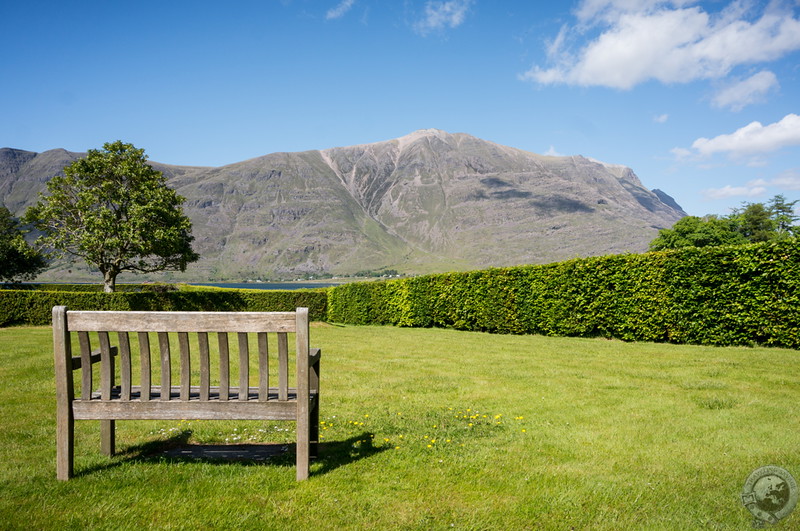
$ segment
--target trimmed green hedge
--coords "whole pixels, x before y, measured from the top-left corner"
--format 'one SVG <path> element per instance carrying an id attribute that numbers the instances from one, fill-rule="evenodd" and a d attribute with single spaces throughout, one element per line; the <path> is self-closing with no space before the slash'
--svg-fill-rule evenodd
<path id="1" fill-rule="evenodd" d="M 20 284 L 3 284 L 0 289 L 21 290 L 50 291 L 83 292 L 104 292 L 104 286 L 98 283 L 88 284 L 24 283 Z M 153 292 L 176 291 L 180 288 L 172 284 L 156 283 L 149 283 L 147 284 L 118 284 L 114 287 L 116 292 Z"/>
<path id="2" fill-rule="evenodd" d="M 180 292 L 176 291 L 159 293 L 149 292 L 117 292 L 113 293 L 22 290 L 0 290 L 0 327 L 12 324 L 42 325 L 51 323 L 53 306 L 64 305 L 73 310 L 125 310 L 148 311 L 292 311 L 297 307 L 308 307 L 311 320 L 325 320 L 327 296 L 324 290 L 276 290 L 246 291 L 232 290 Z"/>
<path id="3" fill-rule="evenodd" d="M 627 340 L 724 345 L 758 344 L 800 348 L 800 241 L 793 241 L 729 247 L 701 248 L 579 259 L 553 264 L 434 275 L 387 281 L 348 284 L 331 288 L 328 293 L 328 320 L 353 324 L 386 324 L 421 327 L 435 326 L 500 333 L 532 333 L 550 335 L 617 338 Z"/>

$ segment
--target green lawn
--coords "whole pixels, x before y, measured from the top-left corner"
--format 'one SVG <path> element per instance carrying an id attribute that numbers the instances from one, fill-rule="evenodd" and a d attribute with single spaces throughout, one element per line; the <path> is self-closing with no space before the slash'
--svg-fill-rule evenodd
<path id="1" fill-rule="evenodd" d="M 80 421 L 76 424 L 76 478 L 68 482 L 55 481 L 54 394 L 50 329 L 45 327 L 0 329 L 0 480 L 0 528 L 51 529 L 157 528 L 266 529 L 526 529 L 751 529 L 752 516 L 741 504 L 740 494 L 747 476 L 760 465 L 778 465 L 800 478 L 800 356 L 793 350 L 655 345 L 602 340 L 492 335 L 448 330 L 317 325 L 312 328 L 312 346 L 323 348 L 322 391 L 323 446 L 308 481 L 296 484 L 292 451 L 265 463 L 177 460 L 158 455 L 163 448 L 188 438 L 191 443 L 262 442 L 291 443 L 294 434 L 290 422 L 118 422 L 118 456 L 109 460 L 100 454 L 98 422 Z M 794 513 L 776 527 L 800 528 L 800 516 Z"/>

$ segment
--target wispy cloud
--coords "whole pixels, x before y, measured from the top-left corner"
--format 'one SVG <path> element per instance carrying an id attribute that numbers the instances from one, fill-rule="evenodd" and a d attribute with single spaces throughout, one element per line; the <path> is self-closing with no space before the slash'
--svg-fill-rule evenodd
<path id="1" fill-rule="evenodd" d="M 751 181 L 742 186 L 734 186 L 728 185 L 721 188 L 712 188 L 703 191 L 703 196 L 708 199 L 727 199 L 735 197 L 755 197 L 764 195 L 770 187 L 778 192 L 789 191 L 796 191 L 800 190 L 800 171 L 797 169 L 790 169 L 781 173 L 777 176 L 771 179 L 759 179 Z"/>
<path id="2" fill-rule="evenodd" d="M 714 106 L 721 108 L 729 108 L 734 111 L 738 111 L 749 105 L 763 101 L 766 95 L 771 91 L 779 86 L 777 78 L 773 72 L 764 70 L 744 80 L 736 82 L 719 91 L 713 99 Z"/>
<path id="3" fill-rule="evenodd" d="M 780 174 L 770 182 L 771 185 L 787 190 L 795 191 L 800 190 L 800 169 L 789 169 Z"/>
<path id="4" fill-rule="evenodd" d="M 665 123 L 669 119 L 669 115 L 665 113 L 665 114 L 656 115 L 653 117 L 653 121 L 657 123 Z"/>
<path id="5" fill-rule="evenodd" d="M 645 81 L 656 80 L 665 83 L 685 83 L 701 79 L 723 79 L 735 66 L 772 61 L 800 48 L 800 21 L 790 8 L 781 8 L 776 1 L 762 7 L 755 15 L 745 2 L 735 2 L 719 13 L 711 14 L 699 6 L 688 6 L 696 2 L 676 0 L 583 0 L 576 11 L 576 23 L 568 28 L 571 35 L 581 37 L 590 31 L 599 31 L 599 35 L 575 51 L 565 47 L 575 40 L 564 37 L 564 27 L 548 48 L 551 65 L 547 67 L 536 65 L 519 77 L 542 84 L 561 84 L 629 89 Z M 756 79 L 763 86 L 767 79 L 763 76 Z"/>
<path id="6" fill-rule="evenodd" d="M 414 24 L 414 29 L 422 35 L 426 35 L 432 32 L 449 28 L 455 28 L 462 24 L 465 20 L 468 12 L 473 0 L 455 0 L 441 1 L 429 0 L 425 5 L 425 9 L 423 17 Z"/>
<path id="7" fill-rule="evenodd" d="M 326 14 L 326 19 L 329 20 L 341 18 L 343 16 L 352 8 L 355 3 L 355 0 L 342 0 L 338 5 L 328 10 Z"/>
<path id="8" fill-rule="evenodd" d="M 755 197 L 763 195 L 766 191 L 766 187 L 757 183 L 749 183 L 745 186 L 739 186 L 737 187 L 728 185 L 721 188 L 712 189 L 708 189 L 703 192 L 703 196 L 709 199 L 727 199 L 737 197 Z"/>

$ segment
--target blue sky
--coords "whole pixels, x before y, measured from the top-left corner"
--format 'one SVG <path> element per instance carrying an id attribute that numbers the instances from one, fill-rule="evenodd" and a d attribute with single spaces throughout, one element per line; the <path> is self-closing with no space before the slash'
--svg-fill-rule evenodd
<path id="1" fill-rule="evenodd" d="M 119 138 L 145 149 L 151 160 L 172 164 L 218 166 L 280 151 L 300 151 L 389 140 L 426 127 L 467 134 L 541 154 L 581 155 L 633 168 L 647 188 L 660 188 L 674 197 L 690 214 L 725 213 L 744 202 L 765 201 L 780 192 L 791 200 L 800 198 L 800 0 L 766 2 L 736 1 L 583 0 L 572 2 L 469 0 L 323 0 L 77 2 L 6 2 L 0 9 L 0 46 L 3 52 L 0 146 L 40 152 L 58 147 L 81 152 Z"/>

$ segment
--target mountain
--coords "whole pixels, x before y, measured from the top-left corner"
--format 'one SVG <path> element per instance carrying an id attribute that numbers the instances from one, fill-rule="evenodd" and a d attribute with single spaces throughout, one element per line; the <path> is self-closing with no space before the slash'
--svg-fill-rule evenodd
<path id="1" fill-rule="evenodd" d="M 660 229 L 668 227 L 686 214 L 672 198 L 660 190 L 647 191 L 631 169 L 578 156 L 564 157 L 543 156 L 482 140 L 466 134 L 427 129 L 385 142 L 292 153 L 277 153 L 217 168 L 177 166 L 151 163 L 167 176 L 169 184 L 186 198 L 185 211 L 193 221 L 194 247 L 203 259 L 178 278 L 197 280 L 234 280 L 250 278 L 287 278 L 324 273 L 338 275 L 393 269 L 410 274 L 548 262 L 583 256 L 644 251 Z M 58 150 L 36 153 L 5 148 L 0 151 L 0 201 L 18 215 L 34 201 L 49 177 L 81 154 Z M 67 265 L 56 268 L 62 279 Z"/>

